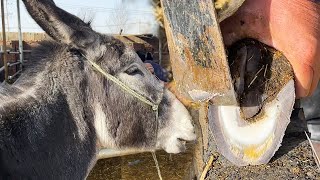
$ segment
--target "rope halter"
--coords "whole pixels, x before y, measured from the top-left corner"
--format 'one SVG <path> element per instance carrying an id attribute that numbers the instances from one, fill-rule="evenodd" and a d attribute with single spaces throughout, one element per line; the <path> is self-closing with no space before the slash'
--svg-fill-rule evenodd
<path id="1" fill-rule="evenodd" d="M 92 61 L 86 58 L 86 59 L 94 68 L 96 70 L 102 74 L 105 78 L 110 80 L 116 84 L 123 90 L 139 100 L 144 103 L 152 107 L 152 109 L 155 113 L 156 127 L 156 132 L 158 132 L 158 112 L 160 101 L 159 103 L 155 103 L 151 101 L 145 97 L 138 93 L 134 90 L 129 87 L 129 86 L 118 79 L 110 74 L 104 71 L 99 65 Z M 85 57 L 84 55 L 83 57 Z"/>

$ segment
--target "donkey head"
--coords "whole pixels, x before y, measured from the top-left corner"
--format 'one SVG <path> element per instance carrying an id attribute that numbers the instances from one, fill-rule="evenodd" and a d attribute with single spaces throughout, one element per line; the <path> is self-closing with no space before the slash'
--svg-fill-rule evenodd
<path id="1" fill-rule="evenodd" d="M 103 71 L 114 76 L 128 87 L 152 102 L 159 105 L 158 116 L 150 106 L 140 101 L 119 87 L 118 85 L 102 76 L 101 72 L 95 71 L 89 63 L 85 63 L 84 74 L 88 80 L 88 85 L 87 89 L 89 92 L 88 102 L 92 108 L 94 124 L 100 147 L 109 148 L 145 148 L 149 149 L 162 148 L 170 153 L 177 153 L 184 149 L 184 144 L 179 140 L 194 140 L 195 136 L 193 127 L 191 123 L 191 118 L 187 110 L 176 98 L 172 93 L 165 89 L 164 84 L 151 74 L 145 67 L 143 63 L 133 49 L 113 37 L 97 33 L 86 23 L 81 20 L 77 17 L 57 7 L 52 0 L 23 0 L 28 11 L 35 21 L 55 40 L 69 48 L 78 51 L 86 59 L 94 62 L 100 66 Z"/>

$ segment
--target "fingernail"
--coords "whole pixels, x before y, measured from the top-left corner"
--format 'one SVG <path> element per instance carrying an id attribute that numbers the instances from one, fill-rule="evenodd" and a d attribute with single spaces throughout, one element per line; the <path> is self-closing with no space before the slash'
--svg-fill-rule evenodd
<path id="1" fill-rule="evenodd" d="M 296 98 L 301 98 L 309 96 L 311 92 L 311 91 L 310 87 L 311 89 L 314 73 L 313 75 L 313 70 L 309 71 L 303 73 L 307 73 L 310 75 L 305 74 L 302 76 L 300 75 L 299 77 L 305 77 L 305 79 L 300 80 L 296 80 L 295 86 L 296 88 Z"/>

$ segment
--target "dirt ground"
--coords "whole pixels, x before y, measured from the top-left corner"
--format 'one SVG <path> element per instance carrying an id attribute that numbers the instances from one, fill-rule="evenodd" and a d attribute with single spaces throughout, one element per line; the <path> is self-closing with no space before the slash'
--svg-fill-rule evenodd
<path id="1" fill-rule="evenodd" d="M 320 172 L 315 162 L 313 157 L 311 148 L 306 138 L 305 134 L 303 132 L 299 133 L 293 133 L 287 134 L 284 138 L 282 145 L 275 155 L 269 163 L 265 165 L 238 167 L 234 166 L 224 158 L 221 156 L 214 162 L 212 168 L 208 174 L 207 179 L 263 179 L 320 179 Z"/>
<path id="2" fill-rule="evenodd" d="M 286 135 L 284 139 L 283 144 L 269 163 L 265 165 L 239 167 L 235 167 L 222 156 L 219 156 L 213 163 L 206 179 L 208 180 L 219 179 L 260 179 L 320 179 L 320 172 L 316 165 L 312 155 L 312 151 L 304 133 L 291 133 Z M 157 180 L 158 179 L 157 171 L 151 153 L 144 153 L 133 155 L 108 159 L 99 160 L 97 164 L 89 176 L 87 180 L 121 180 Z M 191 179 L 189 177 L 192 161 L 192 147 L 187 152 L 180 154 L 171 156 L 163 151 L 156 152 L 159 163 L 162 176 L 164 180 L 170 180 Z"/>
<path id="3" fill-rule="evenodd" d="M 158 180 L 159 178 L 155 164 L 151 153 L 143 153 L 139 154 L 126 156 L 107 159 L 99 160 L 87 179 L 90 180 L 129 180 Z M 163 151 L 158 151 L 156 154 L 159 165 L 161 172 L 162 178 L 165 180 L 175 180 L 186 179 L 184 178 L 187 174 L 191 166 L 192 158 L 192 148 L 188 148 L 187 152 L 175 155 L 170 155 Z"/>

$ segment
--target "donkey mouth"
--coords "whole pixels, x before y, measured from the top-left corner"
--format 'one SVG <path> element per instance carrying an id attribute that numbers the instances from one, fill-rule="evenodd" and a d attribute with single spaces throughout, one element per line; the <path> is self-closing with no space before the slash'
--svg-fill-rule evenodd
<path id="1" fill-rule="evenodd" d="M 178 153 L 182 152 L 186 150 L 186 141 L 192 141 L 196 139 L 196 137 L 193 126 L 191 117 L 188 111 L 182 103 L 167 89 L 165 92 L 165 97 L 168 98 L 168 102 L 170 103 L 168 111 L 169 112 L 168 117 L 165 124 L 163 124 L 163 127 L 159 129 L 157 144 L 157 146 L 163 149 L 169 153 Z"/>

